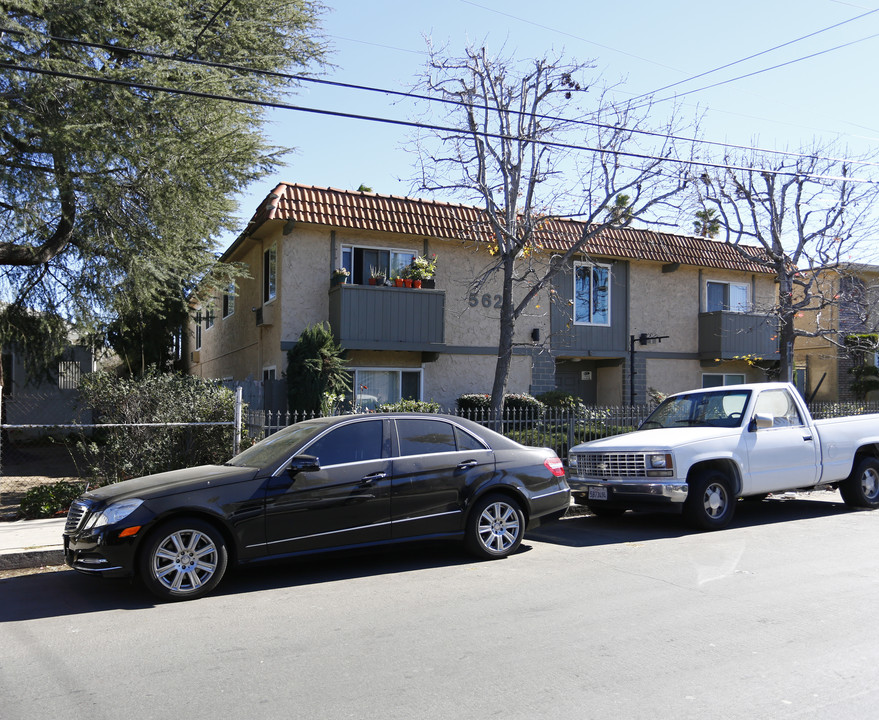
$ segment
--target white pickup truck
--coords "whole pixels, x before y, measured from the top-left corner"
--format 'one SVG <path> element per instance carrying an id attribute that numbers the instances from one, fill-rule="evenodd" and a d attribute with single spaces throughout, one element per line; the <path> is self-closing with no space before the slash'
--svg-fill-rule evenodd
<path id="1" fill-rule="evenodd" d="M 731 523 L 738 498 L 760 498 L 770 493 L 800 489 L 838 487 L 847 505 L 868 508 L 879 507 L 879 414 L 814 421 L 795 387 L 786 383 L 761 383 L 695 390 L 670 396 L 634 432 L 580 444 L 569 451 L 570 485 L 574 502 L 588 506 L 596 515 L 616 515 L 630 508 L 680 511 L 692 525 L 705 530 L 722 529 Z"/>

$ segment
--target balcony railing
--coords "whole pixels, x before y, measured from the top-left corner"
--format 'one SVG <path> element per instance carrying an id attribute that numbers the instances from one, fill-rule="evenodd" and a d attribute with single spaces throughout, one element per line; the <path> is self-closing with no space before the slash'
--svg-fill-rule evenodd
<path id="1" fill-rule="evenodd" d="M 778 358 L 777 319 L 771 315 L 722 311 L 701 313 L 699 317 L 699 355 L 702 360 L 727 360 L 744 357 L 755 359 L 773 360 Z"/>
<path id="2" fill-rule="evenodd" d="M 444 345 L 444 322 L 445 292 L 441 290 L 402 288 L 344 284 L 332 288 L 329 293 L 329 319 L 334 336 L 343 348 L 350 349 L 422 351 L 438 351 Z"/>

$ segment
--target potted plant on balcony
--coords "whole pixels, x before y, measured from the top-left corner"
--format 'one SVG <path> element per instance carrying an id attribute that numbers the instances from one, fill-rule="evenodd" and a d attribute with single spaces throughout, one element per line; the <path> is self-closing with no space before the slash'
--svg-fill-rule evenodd
<path id="1" fill-rule="evenodd" d="M 331 286 L 341 285 L 347 282 L 350 272 L 346 268 L 342 267 L 343 268 L 338 268 L 333 271 L 331 277 Z"/>
<path id="2" fill-rule="evenodd" d="M 383 286 L 386 280 L 386 271 L 381 267 L 371 266 L 370 271 L 370 285 Z"/>
<path id="3" fill-rule="evenodd" d="M 429 256 L 415 256 L 407 268 L 408 276 L 414 280 L 413 284 L 417 283 L 416 287 L 434 287 L 435 283 L 434 277 L 436 270 L 436 254 Z"/>

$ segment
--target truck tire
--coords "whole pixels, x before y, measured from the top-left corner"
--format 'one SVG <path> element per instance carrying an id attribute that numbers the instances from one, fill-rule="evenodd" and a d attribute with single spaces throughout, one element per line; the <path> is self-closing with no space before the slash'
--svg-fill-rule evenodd
<path id="1" fill-rule="evenodd" d="M 865 457 L 856 464 L 850 476 L 839 485 L 840 494 L 846 504 L 853 507 L 870 508 L 879 508 L 879 460 L 873 457 Z"/>
<path id="2" fill-rule="evenodd" d="M 731 488 L 731 483 L 727 475 L 717 470 L 708 470 L 697 475 L 689 485 L 689 493 L 684 505 L 683 513 L 689 524 L 698 529 L 705 530 L 719 530 L 727 527 L 732 521 L 735 510 L 736 499 Z"/>

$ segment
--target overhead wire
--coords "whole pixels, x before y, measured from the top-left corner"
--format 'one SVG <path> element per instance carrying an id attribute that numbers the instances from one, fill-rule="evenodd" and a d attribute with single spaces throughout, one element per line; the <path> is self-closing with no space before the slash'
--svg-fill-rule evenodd
<path id="1" fill-rule="evenodd" d="M 300 82 L 381 94 L 436 103 L 484 110 L 489 108 L 462 101 L 410 92 L 324 79 L 302 74 L 295 74 L 206 60 L 106 43 L 100 43 L 39 33 L 40 35 L 54 41 L 111 52 L 125 52 L 143 57 L 177 62 L 259 75 Z M 739 144 L 708 140 L 615 125 L 582 119 L 566 118 L 554 115 L 536 114 L 535 118 L 616 131 L 630 132 L 639 135 L 735 150 L 803 159 L 817 157 L 813 154 L 792 152 L 788 150 L 778 150 Z M 830 162 L 845 162 L 862 166 L 879 166 L 879 162 L 855 159 L 819 156 L 823 160 Z M 22 31 L 8 29 L 3 31 L 11 34 L 24 35 Z M 517 110 L 510 110 L 512 115 L 524 114 Z M 644 107 L 651 103 L 645 103 L 632 109 Z"/>
<path id="2" fill-rule="evenodd" d="M 63 71 L 28 67 L 0 61 L 0 68 L 49 76 L 111 85 L 153 92 L 160 92 L 213 100 L 223 101 L 275 109 L 281 109 L 340 118 L 357 120 L 457 134 L 468 132 L 459 128 L 405 120 L 323 109 L 255 99 L 237 97 L 180 88 L 176 88 Z M 685 166 L 752 172 L 756 171 L 776 176 L 795 177 L 799 176 L 834 182 L 844 181 L 860 184 L 879 184 L 879 181 L 840 176 L 804 173 L 751 167 L 726 163 L 720 163 L 614 150 L 611 154 L 621 157 L 670 163 Z M 561 149 L 599 153 L 608 151 L 596 147 L 536 139 L 533 144 Z M 513 136 L 480 130 L 479 136 L 497 139 L 517 139 Z"/>

